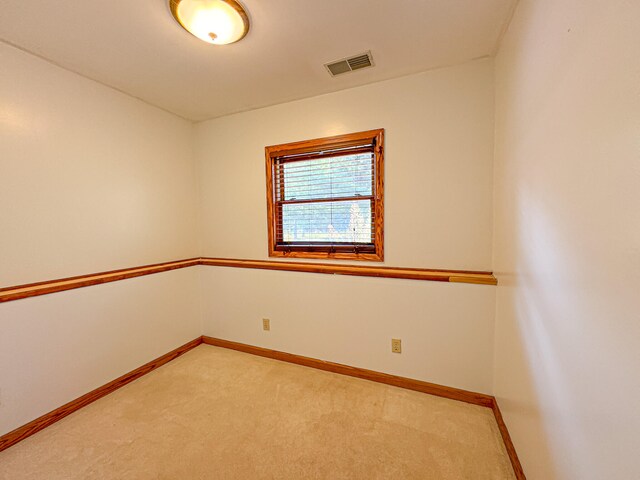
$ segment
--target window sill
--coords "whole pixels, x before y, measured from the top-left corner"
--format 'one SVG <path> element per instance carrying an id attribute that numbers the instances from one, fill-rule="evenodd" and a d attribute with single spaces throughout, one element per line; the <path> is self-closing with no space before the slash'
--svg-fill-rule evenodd
<path id="1" fill-rule="evenodd" d="M 315 251 L 303 251 L 289 250 L 285 251 L 279 250 L 274 250 L 268 253 L 270 257 L 300 258 L 317 259 L 355 260 L 364 261 L 378 261 L 382 262 L 384 259 L 383 255 L 371 252 L 367 253 L 341 252 Z"/>

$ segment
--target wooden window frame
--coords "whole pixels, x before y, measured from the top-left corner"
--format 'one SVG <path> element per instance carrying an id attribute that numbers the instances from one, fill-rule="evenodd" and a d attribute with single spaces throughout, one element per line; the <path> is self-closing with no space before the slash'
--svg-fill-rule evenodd
<path id="1" fill-rule="evenodd" d="M 270 257 L 279 257 L 379 261 L 384 261 L 384 128 L 366 131 L 277 145 L 265 147 L 268 239 L 268 252 Z M 367 142 L 373 143 L 374 163 L 373 222 L 374 239 L 372 251 L 364 252 L 358 252 L 358 248 L 350 245 L 326 245 L 284 246 L 278 244 L 277 231 L 276 227 L 279 214 L 275 196 L 276 189 L 274 184 L 275 178 L 274 170 L 276 159 L 284 156 L 308 153 L 312 154 L 324 150 L 344 148 L 362 145 Z"/>

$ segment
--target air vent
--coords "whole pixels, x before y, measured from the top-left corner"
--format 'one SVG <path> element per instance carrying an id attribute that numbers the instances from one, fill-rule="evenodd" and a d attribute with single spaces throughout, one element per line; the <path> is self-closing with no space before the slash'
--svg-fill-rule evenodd
<path id="1" fill-rule="evenodd" d="M 347 73 L 353 71 L 373 66 L 373 59 L 370 52 L 365 52 L 365 53 L 357 55 L 336 61 L 325 64 L 325 66 L 331 75 L 335 76 Z"/>

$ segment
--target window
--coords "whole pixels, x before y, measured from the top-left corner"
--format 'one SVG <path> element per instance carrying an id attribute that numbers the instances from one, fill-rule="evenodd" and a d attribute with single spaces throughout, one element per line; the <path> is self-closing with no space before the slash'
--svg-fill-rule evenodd
<path id="1" fill-rule="evenodd" d="M 383 261 L 383 145 L 384 129 L 376 130 L 280 145 L 265 148 L 267 167 L 267 199 L 269 256 L 372 260 Z"/>

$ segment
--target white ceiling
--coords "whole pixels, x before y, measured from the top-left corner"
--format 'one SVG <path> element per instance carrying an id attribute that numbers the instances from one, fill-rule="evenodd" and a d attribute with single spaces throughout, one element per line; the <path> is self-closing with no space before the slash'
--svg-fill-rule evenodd
<path id="1" fill-rule="evenodd" d="M 242 0 L 251 18 L 251 31 L 242 42 L 226 46 L 209 45 L 188 34 L 172 19 L 167 0 L 0 0 L 0 39 L 46 58 L 57 64 L 184 117 L 195 121 L 339 90 L 464 61 L 492 54 L 516 0 Z M 370 49 L 377 66 L 335 78 L 330 77 L 322 64 Z"/>

